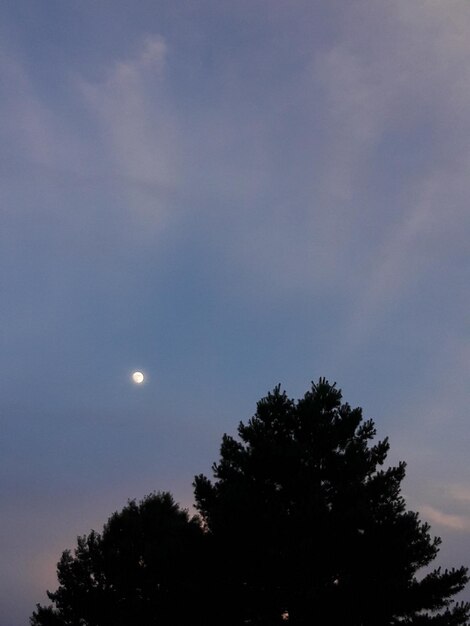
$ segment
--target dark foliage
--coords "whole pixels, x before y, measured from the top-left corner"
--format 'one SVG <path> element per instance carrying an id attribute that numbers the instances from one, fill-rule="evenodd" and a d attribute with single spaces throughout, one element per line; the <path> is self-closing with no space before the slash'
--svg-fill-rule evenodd
<path id="1" fill-rule="evenodd" d="M 246 424 L 241 423 L 238 430 L 240 441 L 224 435 L 220 461 L 213 466 L 215 483 L 201 475 L 195 478 L 196 502 L 217 553 L 223 555 L 219 583 L 236 624 L 248 623 L 271 626 L 285 622 L 287 615 L 289 624 L 320 624 L 324 626 L 387 626 L 402 624 L 429 624 L 454 626 L 466 624 L 470 606 L 451 602 L 454 595 L 462 590 L 468 579 L 465 568 L 442 572 L 436 569 L 418 581 L 417 573 L 435 559 L 440 541 L 430 536 L 428 524 L 421 522 L 417 513 L 407 511 L 399 489 L 405 474 L 405 464 L 385 468 L 384 464 L 389 448 L 388 440 L 372 443 L 376 433 L 373 421 L 363 421 L 361 409 L 341 403 L 341 391 L 322 378 L 297 404 L 278 388 L 258 403 L 256 415 Z"/>
<path id="2" fill-rule="evenodd" d="M 207 603 L 197 570 L 197 564 L 203 562 L 203 533 L 197 519 L 190 519 L 186 511 L 179 509 L 169 493 L 162 493 L 149 496 L 139 503 L 132 501 L 122 511 L 111 516 L 101 534 L 92 531 L 88 536 L 78 537 L 78 545 L 73 555 L 68 551 L 64 552 L 58 565 L 59 589 L 48 595 L 54 606 L 38 607 L 31 619 L 32 626 L 99 626 L 164 625 L 203 624 L 194 617 L 202 614 L 201 603 Z"/>
<path id="3" fill-rule="evenodd" d="M 31 619 L 31 626 L 243 626 L 310 625 L 336 626 L 466 626 L 470 605 L 453 601 L 468 581 L 467 569 L 433 570 L 429 567 L 437 555 L 440 542 L 415 512 L 408 511 L 400 491 L 406 465 L 385 466 L 389 445 L 387 439 L 376 442 L 373 421 L 363 421 L 361 409 L 341 403 L 341 392 L 322 378 L 296 403 L 277 387 L 258 403 L 256 414 L 247 424 L 239 423 L 238 439 L 224 435 L 219 462 L 213 465 L 214 481 L 202 475 L 195 478 L 195 499 L 201 518 L 190 518 L 166 492 L 149 496 L 138 504 L 133 501 L 109 519 L 102 532 L 81 537 L 73 554 L 65 550 L 58 565 L 59 589 L 48 595 L 52 606 L 38 607 Z"/>

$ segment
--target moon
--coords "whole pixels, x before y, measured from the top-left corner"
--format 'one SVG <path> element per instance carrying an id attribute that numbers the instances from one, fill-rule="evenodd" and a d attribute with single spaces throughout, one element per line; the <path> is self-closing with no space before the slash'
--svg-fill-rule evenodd
<path id="1" fill-rule="evenodd" d="M 133 382 L 139 385 L 143 383 L 144 379 L 144 375 L 143 373 L 139 371 L 135 371 L 132 375 L 132 378 Z"/>

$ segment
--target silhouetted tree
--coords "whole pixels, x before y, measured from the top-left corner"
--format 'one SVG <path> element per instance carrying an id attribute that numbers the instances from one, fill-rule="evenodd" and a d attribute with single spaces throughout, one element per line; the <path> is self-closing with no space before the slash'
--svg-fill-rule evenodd
<path id="1" fill-rule="evenodd" d="M 203 550 L 203 533 L 197 518 L 190 518 L 185 510 L 181 510 L 168 493 L 159 493 L 147 497 L 139 503 L 132 501 L 120 512 L 112 515 L 100 534 L 93 531 L 87 536 L 80 537 L 73 555 L 69 550 L 64 552 L 58 564 L 59 589 L 47 595 L 54 605 L 46 607 L 38 606 L 31 619 L 32 626 L 109 626 L 206 624 L 200 604 L 208 604 L 204 597 L 204 578 L 197 570 L 204 561 Z"/>
<path id="2" fill-rule="evenodd" d="M 219 462 L 213 466 L 214 482 L 202 475 L 195 478 L 195 498 L 201 518 L 191 517 L 166 493 L 152 494 L 139 503 L 133 501 L 109 519 L 101 534 L 94 532 L 79 538 L 75 552 L 65 551 L 58 565 L 59 588 L 49 594 L 51 606 L 38 606 L 31 619 L 31 626 L 243 626 L 310 625 L 331 626 L 465 626 L 470 607 L 453 599 L 468 581 L 467 569 L 432 570 L 428 567 L 437 555 L 440 539 L 431 537 L 429 526 L 414 512 L 408 511 L 400 491 L 406 465 L 385 466 L 389 446 L 387 440 L 374 442 L 376 432 L 372 420 L 363 421 L 361 409 L 341 403 L 341 392 L 322 378 L 297 403 L 277 387 L 258 403 L 256 414 L 248 423 L 238 425 L 239 441 L 224 434 Z"/>
<path id="3" fill-rule="evenodd" d="M 436 556 L 440 540 L 430 536 L 428 524 L 420 521 L 418 514 L 407 510 L 400 491 L 406 464 L 383 467 L 389 448 L 387 439 L 372 444 L 376 432 L 372 420 L 363 421 L 361 409 L 341 403 L 341 391 L 321 378 L 297 403 L 291 400 L 278 387 L 258 403 L 256 415 L 246 424 L 240 423 L 238 430 L 240 440 L 224 435 L 219 460 L 213 467 L 215 482 L 202 475 L 195 478 L 195 500 L 211 540 L 213 553 L 219 555 L 217 593 L 226 606 L 226 618 L 221 624 L 251 624 L 273 626 L 280 624 L 335 626 L 390 626 L 407 625 L 462 626 L 467 622 L 470 606 L 452 600 L 468 581 L 466 568 L 431 571 L 419 578 L 418 572 L 430 564 Z"/>

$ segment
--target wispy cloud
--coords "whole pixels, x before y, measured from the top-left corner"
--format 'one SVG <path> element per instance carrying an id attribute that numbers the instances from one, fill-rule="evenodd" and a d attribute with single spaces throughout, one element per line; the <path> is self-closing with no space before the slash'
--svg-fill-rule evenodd
<path id="1" fill-rule="evenodd" d="M 375 332 L 383 315 L 415 291 L 420 282 L 431 285 L 437 265 L 452 267 L 463 259 L 470 222 L 467 205 L 470 158 L 468 143 L 460 140 L 470 132 L 468 117 L 462 114 L 470 104 L 470 17 L 459 3 L 460 23 L 442 3 L 398 3 L 369 12 L 369 3 L 361 3 L 350 8 L 353 26 L 341 43 L 317 58 L 317 80 L 321 77 L 322 89 L 327 99 L 328 149 L 321 169 L 328 193 L 337 194 L 338 210 L 333 210 L 336 231 L 341 233 L 337 240 L 342 251 L 337 258 L 338 279 L 342 271 L 348 279 L 346 288 L 353 297 L 345 340 L 353 347 L 361 344 Z M 360 20 L 368 24 L 369 37 L 366 45 L 357 37 Z M 386 22 L 390 28 L 385 39 L 380 25 Z"/>
<path id="2" fill-rule="evenodd" d="M 344 30 L 330 46 L 317 47 L 315 41 L 301 41 L 305 61 L 288 83 L 278 85 L 277 99 L 259 110 L 233 98 L 224 118 L 217 112 L 216 132 L 223 135 L 218 162 L 211 164 L 217 182 L 229 178 L 237 211 L 231 214 L 224 240 L 231 261 L 246 269 L 246 279 L 262 283 L 264 289 L 315 294 L 334 287 L 347 302 L 348 317 L 345 323 L 345 341 L 355 345 L 363 343 L 374 333 L 384 314 L 416 289 L 421 280 L 431 284 L 434 262 L 452 263 L 462 246 L 469 227 L 465 198 L 468 185 L 466 174 L 470 160 L 468 145 L 458 137 L 468 137 L 469 123 L 462 111 L 468 110 L 470 75 L 470 36 L 470 22 L 464 14 L 456 32 L 456 21 L 447 17 L 441 3 L 414 3 L 412 11 L 402 2 L 371 8 L 367 1 L 344 9 Z M 227 130 L 238 111 L 244 111 L 244 128 L 252 129 L 246 137 L 238 126 L 237 131 L 246 141 L 243 155 L 260 181 L 269 180 L 270 190 L 253 186 L 249 174 L 240 179 L 241 168 L 224 169 L 227 152 L 232 156 L 229 163 L 236 166 L 239 147 Z M 306 130 L 301 140 L 304 163 L 297 163 L 290 142 L 291 115 L 295 115 Z M 273 158 L 279 150 L 290 157 L 283 160 Z M 241 190 L 250 187 L 250 206 L 238 185 Z M 240 79 L 239 94 L 247 84 Z M 266 119 L 277 121 L 267 129 Z"/>
<path id="3" fill-rule="evenodd" d="M 462 502 L 466 503 L 470 503 L 470 485 L 455 484 L 448 487 L 449 495 L 456 500 Z"/>
<path id="4" fill-rule="evenodd" d="M 162 36 L 146 37 L 138 55 L 134 58 L 116 62 L 108 72 L 104 82 L 93 83 L 81 81 L 80 87 L 91 113 L 97 116 L 101 124 L 103 137 L 109 147 L 109 156 L 115 162 L 119 174 L 134 182 L 141 182 L 150 185 L 172 185 L 175 181 L 175 123 L 172 117 L 165 90 L 164 79 L 167 54 L 167 46 Z"/>
<path id="5" fill-rule="evenodd" d="M 109 181 L 126 206 L 129 214 L 135 222 L 141 236 L 152 237 L 164 227 L 171 216 L 171 196 L 180 177 L 179 166 L 181 147 L 178 124 L 166 86 L 168 47 L 163 37 L 156 35 L 147 37 L 142 41 L 139 51 L 135 56 L 115 63 L 105 71 L 103 80 L 91 82 L 82 78 L 76 79 L 76 85 L 90 117 L 91 124 L 96 127 L 96 144 L 109 176 Z"/>
<path id="6" fill-rule="evenodd" d="M 85 162 L 82 141 L 66 123 L 66 114 L 59 108 L 53 107 L 42 98 L 35 89 L 30 74 L 19 61 L 3 50 L 1 55 L 0 68 L 4 90 L 4 96 L 0 105 L 1 116 L 0 130 L 3 140 L 4 155 L 14 164 L 20 161 L 31 166 L 35 165 L 52 170 L 81 170 L 80 163 Z"/>
<path id="7" fill-rule="evenodd" d="M 454 531 L 461 531 L 470 532 L 470 518 L 460 515 L 446 513 L 434 507 L 427 505 L 420 506 L 420 511 L 424 519 L 432 524 Z"/>

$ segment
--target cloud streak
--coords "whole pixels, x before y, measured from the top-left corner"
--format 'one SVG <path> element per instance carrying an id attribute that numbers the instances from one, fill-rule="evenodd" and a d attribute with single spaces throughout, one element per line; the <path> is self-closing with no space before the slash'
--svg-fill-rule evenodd
<path id="1" fill-rule="evenodd" d="M 103 129 L 103 137 L 109 144 L 108 156 L 112 156 L 119 173 L 132 181 L 156 186 L 174 184 L 174 173 L 171 161 L 174 143 L 173 124 L 166 100 L 164 85 L 164 75 L 167 52 L 167 47 L 162 37 L 146 37 L 139 54 L 136 58 L 115 63 L 104 82 L 93 84 L 82 80 L 80 87 L 86 102 L 92 113 L 98 117 Z"/>
<path id="2" fill-rule="evenodd" d="M 470 518 L 460 515 L 446 513 L 434 507 L 428 505 L 424 505 L 419 507 L 424 519 L 439 527 L 451 530 L 452 531 L 457 531 L 470 532 Z"/>
<path id="3" fill-rule="evenodd" d="M 170 215 L 167 200 L 179 178 L 178 154 L 180 149 L 177 124 L 166 89 L 165 77 L 168 49 L 163 37 L 156 35 L 145 38 L 136 57 L 117 62 L 108 71 L 104 81 L 92 83 L 82 79 L 78 81 L 78 86 L 91 117 L 98 125 L 101 147 L 105 146 L 104 158 L 113 165 L 112 175 L 126 201 L 130 212 L 139 219 L 144 227 L 154 233 L 161 228 Z"/>

